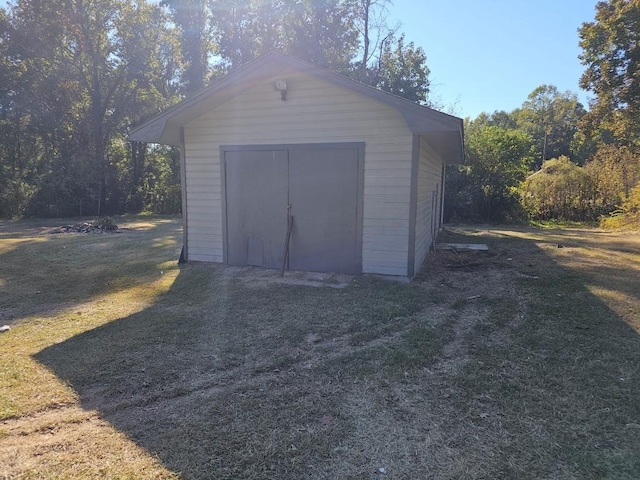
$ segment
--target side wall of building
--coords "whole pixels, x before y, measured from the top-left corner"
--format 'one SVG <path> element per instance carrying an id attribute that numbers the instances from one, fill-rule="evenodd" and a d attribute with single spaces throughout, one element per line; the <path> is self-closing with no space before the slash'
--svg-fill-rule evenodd
<path id="1" fill-rule="evenodd" d="M 441 212 L 443 199 L 442 176 L 442 160 L 438 157 L 425 139 L 420 138 L 417 186 L 416 233 L 414 265 L 414 272 L 418 273 L 431 247 L 436 239 L 438 230 L 441 226 Z"/>

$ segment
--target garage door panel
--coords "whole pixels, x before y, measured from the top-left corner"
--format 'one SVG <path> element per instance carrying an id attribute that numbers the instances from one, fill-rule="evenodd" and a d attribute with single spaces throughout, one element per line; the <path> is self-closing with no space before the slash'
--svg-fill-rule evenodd
<path id="1" fill-rule="evenodd" d="M 227 263 L 240 266 L 251 265 L 272 268 L 279 268 L 282 261 L 282 248 L 287 226 L 286 217 L 288 172 L 286 151 L 231 151 L 225 153 L 227 240 Z"/>
<path id="2" fill-rule="evenodd" d="M 306 148 L 300 146 L 284 147 L 280 150 L 254 148 L 224 151 L 225 198 L 226 202 L 226 262 L 232 265 L 253 265 L 280 269 L 287 226 L 287 205 L 291 205 L 294 220 L 289 253 L 289 268 L 296 270 L 361 274 L 361 256 L 360 233 L 362 214 L 361 210 L 362 153 L 358 146 L 342 146 L 333 144 Z"/>
<path id="3" fill-rule="evenodd" d="M 333 271 L 347 273 L 360 273 L 357 258 L 358 150 L 353 148 L 333 149 L 298 149 L 290 151 L 289 174 L 289 195 L 294 223 L 291 240 L 290 267 L 296 270 L 323 271 Z"/>

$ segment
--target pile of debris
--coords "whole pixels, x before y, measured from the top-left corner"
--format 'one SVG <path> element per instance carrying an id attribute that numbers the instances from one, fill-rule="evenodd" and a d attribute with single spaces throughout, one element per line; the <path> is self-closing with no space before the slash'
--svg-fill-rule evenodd
<path id="1" fill-rule="evenodd" d="M 47 232 L 49 234 L 78 233 L 121 233 L 120 230 L 110 217 L 101 217 L 93 220 L 72 225 L 63 225 L 52 229 Z"/>

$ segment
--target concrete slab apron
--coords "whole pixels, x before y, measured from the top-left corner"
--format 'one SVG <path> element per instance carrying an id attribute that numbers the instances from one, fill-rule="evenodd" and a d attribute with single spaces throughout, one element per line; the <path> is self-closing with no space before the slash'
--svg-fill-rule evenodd
<path id="1" fill-rule="evenodd" d="M 280 278 L 280 271 L 278 270 L 256 267 L 232 266 L 220 266 L 223 275 L 237 279 L 250 286 L 254 286 L 259 287 L 271 284 L 278 284 L 302 286 L 317 287 L 342 288 L 347 287 L 356 276 L 347 274 L 335 273 L 313 272 L 299 271 L 293 270 L 285 271 L 284 276 Z"/>

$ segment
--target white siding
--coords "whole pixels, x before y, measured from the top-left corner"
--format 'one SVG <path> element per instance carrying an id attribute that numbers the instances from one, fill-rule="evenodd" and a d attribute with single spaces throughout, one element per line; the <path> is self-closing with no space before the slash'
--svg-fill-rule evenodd
<path id="1" fill-rule="evenodd" d="M 429 146 L 425 139 L 421 137 L 420 142 L 417 189 L 416 230 L 415 256 L 414 270 L 416 274 L 421 267 L 437 235 L 437 231 L 440 226 L 440 219 L 442 184 L 442 162 Z"/>
<path id="2" fill-rule="evenodd" d="M 188 260 L 223 262 L 223 253 L 220 145 L 248 145 L 365 142 L 363 221 L 363 272 L 393 275 L 407 275 L 412 135 L 401 116 L 395 109 L 353 92 L 332 85 L 307 74 L 286 75 L 289 90 L 286 101 L 281 100 L 271 81 L 265 81 L 202 117 L 185 126 L 185 142 L 188 221 Z"/>

